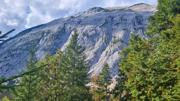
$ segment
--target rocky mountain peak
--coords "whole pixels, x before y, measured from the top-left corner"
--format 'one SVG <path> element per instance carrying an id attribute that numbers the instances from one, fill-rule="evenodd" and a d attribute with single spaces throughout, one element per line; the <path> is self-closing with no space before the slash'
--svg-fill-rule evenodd
<path id="1" fill-rule="evenodd" d="M 138 3 L 140 4 L 136 4 L 129 7 L 126 9 L 130 9 L 134 11 L 142 11 L 140 12 L 144 11 L 148 11 L 152 12 L 156 11 L 156 6 L 143 3 Z"/>
<path id="2" fill-rule="evenodd" d="M 84 53 L 86 55 L 86 59 L 90 67 L 88 72 L 92 75 L 96 75 L 100 73 L 103 67 L 103 65 L 107 63 L 111 69 L 112 76 L 115 76 L 118 72 L 119 65 L 118 63 L 120 60 L 119 52 L 128 45 L 128 43 L 131 33 L 134 33 L 143 36 L 147 26 L 148 22 L 148 18 L 152 15 L 154 11 L 149 10 L 150 5 L 142 4 L 138 4 L 133 6 L 122 8 L 123 7 L 111 8 L 104 8 L 98 7 L 92 8 L 87 11 L 81 13 L 77 15 L 65 18 L 61 18 L 53 21 L 46 24 L 39 25 L 21 32 L 19 34 L 0 45 L 0 76 L 8 77 L 19 73 L 25 70 L 27 65 L 30 52 L 31 49 L 34 48 L 36 49 L 36 56 L 38 59 L 42 59 L 48 54 L 55 54 L 58 49 L 64 49 L 71 38 L 72 33 L 76 30 L 79 34 L 78 38 L 78 42 L 81 46 L 85 48 Z"/>
<path id="3" fill-rule="evenodd" d="M 94 7 L 90 9 L 86 12 L 106 12 L 107 10 L 107 9 L 100 7 Z"/>
<path id="4" fill-rule="evenodd" d="M 138 11 L 143 12 L 148 12 L 146 11 L 152 12 L 156 11 L 156 6 L 154 5 L 152 5 L 144 3 L 137 3 L 139 4 L 135 4 L 131 6 L 127 7 L 110 7 L 106 9 L 111 10 L 130 10 L 138 12 Z"/>

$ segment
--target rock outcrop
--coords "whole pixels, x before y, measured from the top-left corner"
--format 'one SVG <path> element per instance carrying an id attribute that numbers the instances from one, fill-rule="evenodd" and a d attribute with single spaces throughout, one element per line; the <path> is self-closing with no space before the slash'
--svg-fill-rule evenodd
<path id="1" fill-rule="evenodd" d="M 0 45 L 0 76 L 8 77 L 19 73 L 26 69 L 26 64 L 27 66 L 29 54 L 31 49 L 36 49 L 36 58 L 41 59 L 47 54 L 55 54 L 58 49 L 64 50 L 71 37 L 72 33 L 76 30 L 79 34 L 78 40 L 79 44 L 85 48 L 84 52 L 87 58 L 90 67 L 89 72 L 90 74 L 94 75 L 99 73 L 103 67 L 104 63 L 108 63 L 111 69 L 112 76 L 116 75 L 118 71 L 118 63 L 120 60 L 119 53 L 123 48 L 127 46 L 131 33 L 140 34 L 138 35 L 143 35 L 146 29 L 148 22 L 148 18 L 152 15 L 155 10 L 155 7 L 145 4 L 136 4 L 136 5 L 124 8 L 106 8 L 96 7 L 84 12 L 65 18 L 61 18 L 48 23 L 31 28 L 21 32 L 14 37 L 6 41 Z"/>

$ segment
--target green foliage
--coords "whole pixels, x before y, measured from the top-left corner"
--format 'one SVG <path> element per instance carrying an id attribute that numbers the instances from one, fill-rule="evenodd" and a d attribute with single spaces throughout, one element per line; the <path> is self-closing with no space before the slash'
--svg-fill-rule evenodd
<path id="1" fill-rule="evenodd" d="M 45 57 L 46 58 L 42 60 L 37 62 L 32 58 L 30 58 L 28 69 L 22 77 L 20 77 L 20 81 L 16 86 L 12 93 L 13 93 L 13 100 L 28 101 L 59 101 L 61 97 L 62 98 L 61 94 L 61 90 L 62 86 L 60 75 L 60 70 L 59 68 L 61 60 L 62 52 L 58 51 L 55 55 L 51 56 L 49 55 Z"/>
<path id="2" fill-rule="evenodd" d="M 150 30 L 148 30 L 148 34 L 160 34 L 160 32 L 167 29 L 172 27 L 173 25 L 172 20 L 169 19 L 173 18 L 176 15 L 180 13 L 180 1 L 178 0 L 158 0 L 158 10 L 155 14 L 155 15 L 151 17 L 149 26 L 148 26 Z"/>
<path id="3" fill-rule="evenodd" d="M 87 71 L 88 73 L 88 68 L 86 64 L 84 55 L 83 54 L 83 48 L 80 46 L 79 46 L 77 41 L 78 35 L 77 33 L 74 33 L 71 40 L 69 45 L 67 47 L 63 56 L 62 57 L 61 66 L 60 64 L 61 73 L 60 73 L 62 78 L 61 79 L 64 84 L 62 91 L 63 93 L 63 99 L 60 101 L 79 101 L 90 100 L 91 97 L 89 93 L 89 89 L 85 86 L 88 82 L 88 78 Z"/>
<path id="4" fill-rule="evenodd" d="M 28 73 L 21 78 L 20 79 L 19 83 L 17 84 L 13 91 L 13 100 L 18 101 L 33 101 L 37 100 L 36 95 L 38 94 L 37 87 L 36 89 L 39 79 L 37 74 L 38 70 L 37 72 L 26 72 Z M 33 53 L 32 53 L 29 60 L 29 65 L 28 63 L 27 67 L 28 70 L 26 71 L 30 71 L 38 67 L 34 64 L 36 64 L 36 60 Z"/>
<path id="5" fill-rule="evenodd" d="M 141 100 L 152 101 L 150 100 L 157 101 L 162 100 L 175 101 L 180 99 L 180 73 L 180 67 L 179 63 L 180 57 L 180 45 L 179 47 L 180 41 L 180 21 L 179 8 L 180 0 L 159 0 L 158 6 L 158 10 L 155 14 L 151 19 L 150 24 L 148 30 L 148 39 L 145 39 L 138 36 L 132 36 L 129 46 L 123 51 L 122 56 L 122 60 L 120 66 L 121 70 L 125 75 L 127 79 L 125 81 L 125 85 L 127 89 L 131 95 L 130 100 Z"/>
<path id="6" fill-rule="evenodd" d="M 180 98 L 180 30 L 180 0 L 159 0 L 158 10 L 155 14 L 150 20 L 150 25 L 148 26 L 147 39 L 137 36 L 132 36 L 128 47 L 121 53 L 122 57 L 120 65 L 121 69 L 121 73 L 117 79 L 118 84 L 116 85 L 115 89 L 111 91 L 108 86 L 111 84 L 111 78 L 108 65 L 106 64 L 103 69 L 99 76 L 93 81 L 97 87 L 91 91 L 95 95 L 94 100 L 97 101 L 107 100 L 134 101 L 159 101 L 163 100 L 172 101 L 178 101 Z M 48 55 L 42 61 L 37 62 L 32 53 L 29 63 L 27 72 L 21 74 L 8 79 L 0 79 L 0 90 L 12 88 L 13 94 L 12 93 L 13 100 L 18 101 L 92 101 L 92 97 L 89 92 L 89 88 L 85 85 L 89 82 L 88 74 L 87 76 L 88 68 L 83 53 L 83 49 L 78 43 L 78 34 L 74 33 L 71 40 L 64 53 L 58 52 L 52 56 Z M 21 79 L 20 80 L 15 87 L 10 85 L 6 85 L 6 83 L 17 78 Z M 2 101 L 8 101 L 9 99 L 5 97 Z"/>
<path id="7" fill-rule="evenodd" d="M 38 100 L 41 101 L 41 100 L 44 101 L 44 100 L 51 101 L 60 101 L 60 100 L 62 97 L 61 92 L 62 94 L 61 89 L 63 86 L 61 82 L 60 71 L 59 65 L 60 65 L 62 54 L 62 52 L 58 51 L 60 52 L 58 52 L 54 55 L 53 56 L 49 56 L 49 55 L 45 57 L 46 58 L 42 60 L 37 63 L 38 67 L 42 67 L 40 72 L 39 73 L 40 82 L 39 80 L 38 84 L 36 88 L 38 89 Z M 47 64 L 49 65 L 46 65 Z M 47 66 L 44 66 L 45 65 Z"/>
<path id="8" fill-rule="evenodd" d="M 13 93 L 13 100 L 28 101 L 59 101 L 61 97 L 62 98 L 61 94 L 61 90 L 62 86 L 60 75 L 60 70 L 59 68 L 61 60 L 62 52 L 58 51 L 55 55 L 51 56 L 46 56 L 43 60 L 36 62 L 34 58 L 32 57 L 31 57 L 28 65 L 28 69 L 22 77 L 20 77 L 20 81 L 16 86 L 12 93 Z M 32 56 L 34 56 L 33 54 Z"/>
<path id="9" fill-rule="evenodd" d="M 89 82 L 87 72 L 88 72 L 88 68 L 86 64 L 84 55 L 83 54 L 83 49 L 78 45 L 77 40 L 78 34 L 75 33 L 72 37 L 72 39 L 66 49 L 64 53 L 60 52 L 60 51 L 55 54 L 56 55 L 50 56 L 51 55 L 46 56 L 44 60 L 38 61 L 39 62 L 34 61 L 34 58 L 30 58 L 30 59 L 27 72 L 25 72 L 26 74 L 21 77 L 20 80 L 13 93 L 13 99 L 16 100 L 37 101 L 91 101 L 91 95 L 89 92 L 89 88 L 85 85 Z M 30 72 L 28 72 L 33 70 L 37 70 L 36 71 Z"/>
<path id="10" fill-rule="evenodd" d="M 2 91 L 9 89 L 10 87 L 9 88 L 6 81 L 5 80 L 7 79 L 3 78 L 0 78 L 0 92 L 4 92 Z"/>
<path id="11" fill-rule="evenodd" d="M 6 96 L 2 98 L 2 101 L 10 101 L 10 99 Z"/>
<path id="12" fill-rule="evenodd" d="M 128 99 L 130 95 L 129 94 L 127 90 L 126 92 L 127 89 L 125 87 L 125 83 L 123 82 L 125 79 L 125 77 L 123 75 L 125 74 L 119 73 L 118 77 L 116 77 L 116 83 L 115 87 L 112 91 L 112 93 L 111 91 L 112 95 L 113 101 L 120 101 L 118 100 L 123 101 L 127 101 L 127 99 Z"/>
<path id="13" fill-rule="evenodd" d="M 102 71 L 98 77 L 94 82 L 97 87 L 92 91 L 94 95 L 94 99 L 97 101 L 101 101 L 104 100 L 108 101 L 110 99 L 111 93 L 110 89 L 108 87 L 111 83 L 111 79 L 112 79 L 109 72 L 110 71 L 109 68 L 108 64 L 105 64 L 102 70 Z"/>
<path id="14" fill-rule="evenodd" d="M 104 68 L 103 68 L 101 73 L 100 73 L 98 81 L 97 81 L 99 85 L 102 85 L 106 87 L 111 83 L 111 77 L 109 71 L 110 71 L 109 68 L 108 64 L 105 64 Z"/>

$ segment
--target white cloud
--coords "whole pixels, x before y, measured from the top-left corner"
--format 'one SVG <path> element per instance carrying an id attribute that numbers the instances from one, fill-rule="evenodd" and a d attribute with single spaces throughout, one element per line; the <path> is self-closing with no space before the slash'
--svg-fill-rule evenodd
<path id="1" fill-rule="evenodd" d="M 0 29 L 2 32 L 6 32 L 11 29 L 14 28 L 19 29 L 19 30 L 23 28 L 24 28 L 25 23 L 26 25 L 25 18 L 27 17 L 27 13 L 26 10 L 28 7 L 28 5 L 25 0 L 1 0 L 0 3 Z"/>
<path id="2" fill-rule="evenodd" d="M 27 28 L 44 23 L 46 23 L 54 19 L 66 16 L 71 15 L 78 12 L 85 10 L 92 7 L 98 6 L 103 7 L 122 6 L 132 5 L 133 4 L 142 2 L 146 3 L 155 4 L 157 0 L 0 0 L 0 30 L 4 32 L 9 30 L 13 28 L 17 28 L 17 32 L 26 28 Z"/>

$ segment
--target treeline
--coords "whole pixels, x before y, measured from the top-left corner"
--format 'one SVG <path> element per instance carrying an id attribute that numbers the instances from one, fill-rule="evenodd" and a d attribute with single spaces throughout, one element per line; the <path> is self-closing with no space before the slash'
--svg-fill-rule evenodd
<path id="1" fill-rule="evenodd" d="M 88 78 L 87 73 L 88 69 L 85 60 L 84 56 L 83 56 L 81 47 L 77 44 L 77 38 L 78 34 L 76 32 L 72 37 L 72 39 L 70 43 L 64 53 L 60 52 L 61 51 L 57 52 L 54 56 L 46 56 L 44 60 L 36 62 L 36 61 L 35 57 L 31 57 L 30 62 L 29 60 L 28 70 L 31 71 L 31 69 L 35 68 L 39 68 L 39 70 L 33 72 L 26 75 L 22 77 L 20 82 L 19 83 L 15 88 L 12 93 L 12 98 L 17 101 L 21 100 L 26 101 L 24 100 L 31 101 L 75 101 L 82 100 L 80 101 L 86 100 L 90 100 L 91 96 L 88 91 L 89 91 L 89 88 L 85 86 L 88 82 Z"/>
<path id="2" fill-rule="evenodd" d="M 29 64 L 27 66 L 27 70 L 25 73 L 21 74 L 18 76 L 8 80 L 4 79 L 0 80 L 1 87 L 6 86 L 6 88 L 1 88 L 4 92 L 8 92 L 9 99 L 13 101 L 92 101 L 96 99 L 96 101 L 109 100 L 113 97 L 113 93 L 110 93 L 108 86 L 111 82 L 111 78 L 109 72 L 109 68 L 106 64 L 100 76 L 95 77 L 98 79 L 93 81 L 89 78 L 88 74 L 89 68 L 85 60 L 85 57 L 83 53 L 84 49 L 80 45 L 79 46 L 77 41 L 78 35 L 77 33 L 74 33 L 70 42 L 64 52 L 58 51 L 55 55 L 51 56 L 52 55 L 47 55 L 43 60 L 39 61 L 38 62 L 33 51 L 30 52 Z M 9 86 L 8 86 L 6 82 L 9 81 L 17 81 Z M 93 88 L 92 90 L 91 88 L 92 86 L 88 86 L 89 82 L 93 82 Z M 3 99 L 7 99 L 7 96 L 3 98 Z"/>
<path id="3" fill-rule="evenodd" d="M 102 71 L 99 76 L 95 76 L 91 78 L 87 75 L 89 68 L 85 60 L 85 57 L 83 53 L 83 49 L 77 42 L 78 34 L 75 32 L 69 44 L 64 52 L 59 51 L 53 56 L 48 55 L 42 61 L 37 61 L 33 51 L 31 53 L 28 66 L 27 67 L 28 70 L 24 73 L 17 76 L 6 79 L 0 79 L 0 92 L 8 92 L 9 98 L 4 96 L 3 101 L 8 101 L 8 99 L 15 101 L 179 101 L 180 97 L 180 0 L 158 0 L 158 5 L 157 10 L 154 15 L 150 18 L 150 22 L 147 30 L 146 37 L 132 35 L 128 47 L 123 50 L 120 55 L 121 59 L 119 69 L 120 72 L 116 80 L 117 82 L 116 86 L 112 90 L 110 87 L 112 78 L 109 72 L 109 68 L 107 64 L 105 64 Z M 13 80 L 16 80 L 15 85 L 6 83 Z"/>

